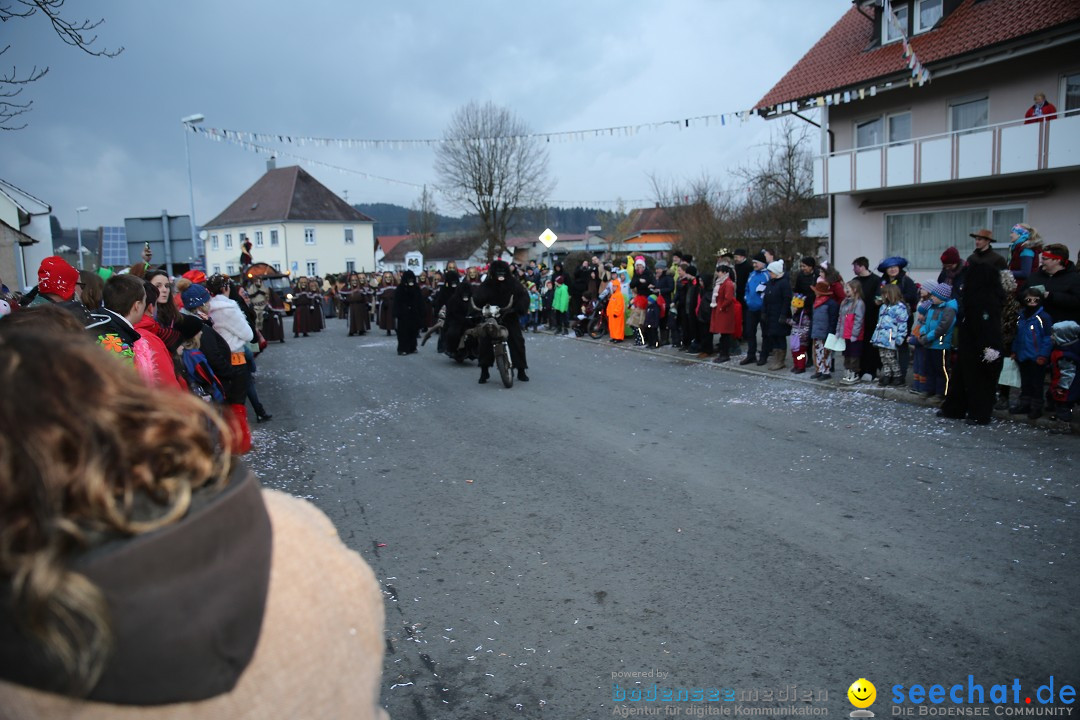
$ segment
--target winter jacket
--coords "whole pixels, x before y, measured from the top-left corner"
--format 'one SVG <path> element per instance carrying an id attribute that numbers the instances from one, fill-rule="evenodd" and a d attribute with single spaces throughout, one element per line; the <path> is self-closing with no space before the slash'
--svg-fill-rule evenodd
<path id="1" fill-rule="evenodd" d="M 835 329 L 835 334 L 847 341 L 861 341 L 864 336 L 864 326 L 866 306 L 862 300 L 855 298 L 845 298 L 840 306 L 837 323 Z"/>
<path id="2" fill-rule="evenodd" d="M 606 306 L 606 314 L 608 318 L 608 328 L 611 339 L 616 340 L 622 340 L 625 336 L 625 298 L 621 289 L 621 281 L 613 277 L 611 282 L 612 292 Z"/>
<path id="3" fill-rule="evenodd" d="M 904 342 L 907 334 L 909 313 L 906 305 L 901 302 L 894 305 L 884 305 L 880 308 L 877 325 L 871 338 L 871 344 L 877 347 L 888 349 L 898 349 Z"/>
<path id="4" fill-rule="evenodd" d="M 931 305 L 927 313 L 920 340 L 922 345 L 934 350 L 948 350 L 952 348 L 952 338 L 956 323 L 958 308 L 956 300 L 951 300 L 937 305 Z"/>
<path id="5" fill-rule="evenodd" d="M 209 305 L 209 315 L 213 322 L 215 331 L 224 339 L 233 353 L 243 352 L 247 343 L 252 341 L 254 336 L 245 316 L 236 302 L 223 295 L 216 295 L 211 298 Z"/>
<path id="6" fill-rule="evenodd" d="M 1034 313 L 1021 312 L 1018 319 L 1016 336 L 1013 340 L 1011 348 L 1018 361 L 1033 361 L 1040 357 L 1049 359 L 1053 347 L 1052 336 L 1053 321 L 1043 308 L 1039 307 Z"/>
<path id="7" fill-rule="evenodd" d="M 735 299 L 735 285 L 729 278 L 715 284 L 713 294 L 713 302 L 711 303 L 710 332 L 714 334 L 721 334 L 730 335 L 737 334 L 740 328 L 738 318 L 741 308 Z"/>
<path id="8" fill-rule="evenodd" d="M 766 287 L 770 280 L 769 274 L 765 269 L 752 271 L 747 280 L 744 298 L 748 310 L 753 311 L 760 311 L 763 306 L 763 300 Z M 788 289 L 790 293 L 790 284 Z"/>
<path id="9" fill-rule="evenodd" d="M 786 273 L 779 278 L 768 280 L 762 301 L 762 317 L 764 324 L 763 335 L 774 336 L 787 336 L 791 329 L 787 322 L 791 314 L 791 302 L 793 294 L 790 281 Z M 748 286 L 748 295 L 750 292 L 750 286 Z"/>
<path id="10" fill-rule="evenodd" d="M 552 309 L 559 312 L 566 312 L 569 307 L 569 290 L 565 284 L 556 285 L 552 302 Z"/>
<path id="11" fill-rule="evenodd" d="M 146 344 L 149 351 L 148 358 L 149 362 L 145 364 L 140 363 L 138 353 L 136 355 L 136 366 L 140 373 L 151 387 L 165 387 L 186 390 L 177 377 L 173 357 L 155 329 L 160 326 L 153 317 L 146 314 L 133 326 Z"/>
<path id="12" fill-rule="evenodd" d="M 1055 324 L 1052 328 L 1054 346 L 1051 356 L 1051 370 L 1050 393 L 1056 402 L 1073 403 L 1080 400 L 1080 383 L 1077 379 L 1077 372 L 1080 365 L 1080 325 L 1073 321 L 1063 321 Z"/>
<path id="13" fill-rule="evenodd" d="M 810 337 L 815 340 L 826 340 L 828 335 L 834 332 L 839 318 L 839 305 L 831 294 L 819 296 L 815 301 L 811 319 L 811 332 Z"/>
<path id="14" fill-rule="evenodd" d="M 1027 282 L 1028 287 L 1042 286 L 1048 294 L 1044 303 L 1044 307 L 1056 323 L 1068 320 L 1080 323 L 1080 273 L 1072 262 L 1068 262 L 1066 266 L 1051 276 L 1040 268 L 1029 275 Z"/>

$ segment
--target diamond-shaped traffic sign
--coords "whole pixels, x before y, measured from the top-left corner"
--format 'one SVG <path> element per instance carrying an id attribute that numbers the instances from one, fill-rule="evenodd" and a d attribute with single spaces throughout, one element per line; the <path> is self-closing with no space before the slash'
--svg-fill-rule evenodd
<path id="1" fill-rule="evenodd" d="M 539 240 L 545 245 L 545 247 L 549 248 L 556 242 L 557 238 L 556 234 L 548 228 L 539 236 Z"/>

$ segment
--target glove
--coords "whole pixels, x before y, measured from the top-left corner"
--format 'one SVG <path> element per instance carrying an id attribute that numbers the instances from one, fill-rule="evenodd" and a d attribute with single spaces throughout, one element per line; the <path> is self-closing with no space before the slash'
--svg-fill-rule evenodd
<path id="1" fill-rule="evenodd" d="M 1036 360 L 1037 365 L 1044 366 L 1047 364 L 1047 358 L 1043 356 L 1040 356 L 1036 358 Z"/>

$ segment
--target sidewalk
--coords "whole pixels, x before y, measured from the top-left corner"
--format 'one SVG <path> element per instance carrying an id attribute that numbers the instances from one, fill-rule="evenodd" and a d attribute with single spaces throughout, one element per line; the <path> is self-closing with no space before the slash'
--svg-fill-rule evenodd
<path id="1" fill-rule="evenodd" d="M 572 332 L 568 337 L 581 341 L 603 345 L 614 349 L 636 353 L 645 353 L 663 356 L 683 362 L 703 364 L 723 372 L 731 372 L 800 384 L 828 391 L 857 393 L 918 406 L 938 408 L 941 404 L 938 399 L 928 399 L 923 395 L 910 392 L 907 385 L 899 387 L 880 387 L 876 381 L 846 385 L 838 382 L 844 371 L 835 372 L 829 381 L 810 380 L 813 369 L 811 362 L 806 373 L 797 375 L 791 372 L 791 359 L 789 355 L 785 356 L 786 365 L 782 370 L 771 371 L 755 364 L 742 366 L 738 363 L 746 354 L 734 355 L 729 362 L 721 364 L 713 363 L 711 358 L 698 358 L 696 354 L 680 352 L 669 345 L 654 349 L 634 345 L 633 339 L 629 338 L 622 343 L 610 343 L 607 337 L 595 340 L 587 336 L 575 337 Z M 1048 414 L 1036 420 L 1030 420 L 1024 415 L 1012 415 L 1003 410 L 994 410 L 995 420 L 1023 423 L 1049 431 L 1061 428 L 1060 424 L 1051 420 Z M 1074 409 L 1074 418 L 1071 426 L 1072 434 L 1080 436 L 1080 419 Z"/>

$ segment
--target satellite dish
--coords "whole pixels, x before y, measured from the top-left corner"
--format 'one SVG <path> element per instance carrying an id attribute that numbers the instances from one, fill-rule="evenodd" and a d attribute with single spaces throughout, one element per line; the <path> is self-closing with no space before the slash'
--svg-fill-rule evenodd
<path id="1" fill-rule="evenodd" d="M 208 239 L 209 235 L 209 233 L 205 230 L 201 230 L 198 234 L 199 239 L 204 240 L 204 241 Z"/>

